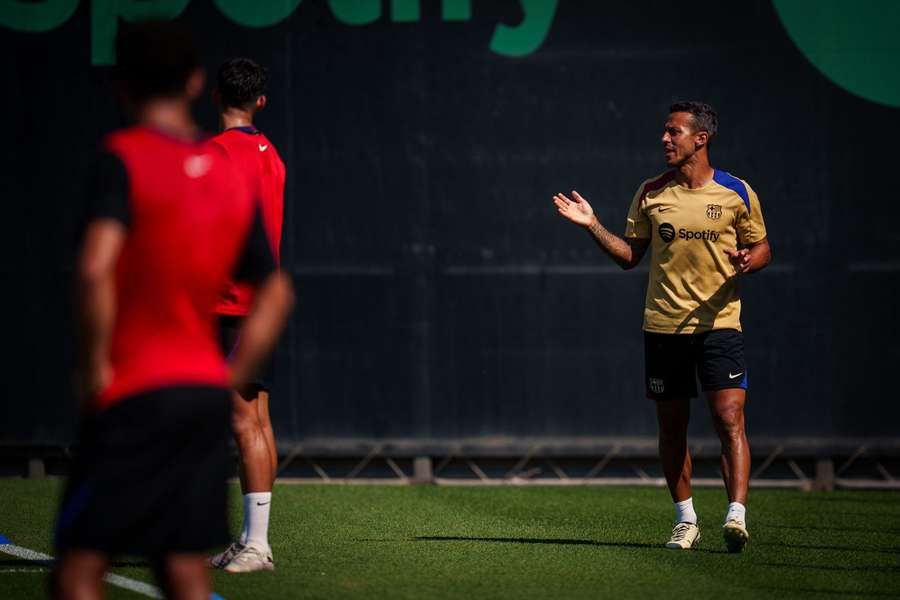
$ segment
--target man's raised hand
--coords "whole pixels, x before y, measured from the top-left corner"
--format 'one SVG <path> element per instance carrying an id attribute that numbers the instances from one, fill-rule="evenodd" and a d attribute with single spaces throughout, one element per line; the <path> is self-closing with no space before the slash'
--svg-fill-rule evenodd
<path id="1" fill-rule="evenodd" d="M 594 213 L 590 204 L 576 191 L 572 191 L 573 201 L 563 194 L 559 193 L 554 196 L 554 203 L 558 209 L 559 213 L 574 223 L 584 226 L 590 226 L 594 218 Z"/>

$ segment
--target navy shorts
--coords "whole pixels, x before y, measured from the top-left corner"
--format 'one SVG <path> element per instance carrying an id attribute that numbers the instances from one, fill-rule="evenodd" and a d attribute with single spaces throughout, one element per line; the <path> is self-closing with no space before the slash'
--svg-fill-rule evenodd
<path id="1" fill-rule="evenodd" d="M 692 398 L 697 395 L 696 379 L 699 379 L 703 392 L 733 388 L 748 389 L 748 381 L 742 332 L 732 329 L 723 329 L 696 334 L 664 334 L 644 332 L 645 346 L 645 385 L 648 398 L 658 400 Z"/>
<path id="2" fill-rule="evenodd" d="M 55 542 L 58 551 L 93 550 L 112 556 L 123 554 L 158 558 L 169 553 L 203 553 L 228 542 L 227 479 L 233 471 L 229 450 L 231 435 L 231 398 L 227 388 L 198 387 L 164 388 L 128 397 L 85 419 L 58 517 Z"/>
<path id="3" fill-rule="evenodd" d="M 239 342 L 239 331 L 244 317 L 223 315 L 219 317 L 220 325 L 220 342 L 223 353 L 229 362 Z M 241 395 L 250 399 L 254 398 L 259 391 L 271 392 L 273 379 L 273 357 L 267 357 L 259 367 L 249 390 L 240 389 Z"/>

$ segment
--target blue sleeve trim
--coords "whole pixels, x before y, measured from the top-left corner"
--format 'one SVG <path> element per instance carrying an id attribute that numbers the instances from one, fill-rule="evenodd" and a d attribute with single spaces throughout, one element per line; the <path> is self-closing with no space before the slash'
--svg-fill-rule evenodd
<path id="1" fill-rule="evenodd" d="M 751 210 L 750 200 L 746 185 L 742 181 L 728 173 L 727 172 L 716 169 L 713 178 L 715 182 L 735 192 L 741 197 L 745 204 L 749 213 Z"/>

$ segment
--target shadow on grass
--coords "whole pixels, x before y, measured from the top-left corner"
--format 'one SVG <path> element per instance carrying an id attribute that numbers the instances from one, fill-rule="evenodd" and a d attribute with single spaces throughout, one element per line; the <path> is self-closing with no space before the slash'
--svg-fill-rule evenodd
<path id="1" fill-rule="evenodd" d="M 39 565 L 51 567 L 56 563 L 56 559 L 44 560 L 20 559 L 0 560 L 0 567 L 31 565 Z M 115 561 L 110 564 L 110 568 L 132 567 L 149 568 L 150 564 L 145 561 Z"/>
<path id="2" fill-rule="evenodd" d="M 779 597 L 793 597 L 799 594 L 809 594 L 818 596 L 827 595 L 845 597 L 868 597 L 891 598 L 900 598 L 900 594 L 885 592 L 865 592 L 857 590 L 848 591 L 846 590 L 837 590 L 806 588 L 795 588 L 768 586 L 756 586 L 749 589 L 771 592 Z"/>
<path id="3" fill-rule="evenodd" d="M 51 560 L 36 560 L 20 559 L 18 560 L 0 560 L 0 568 L 7 567 L 39 566 L 52 567 L 55 561 Z"/>
<path id="4" fill-rule="evenodd" d="M 799 564 L 793 563 L 766 562 L 759 562 L 754 564 L 761 566 L 776 567 L 796 569 L 807 569 L 831 571 L 842 572 L 872 572 L 895 573 L 900 573 L 900 566 L 895 565 L 881 566 L 852 566 L 830 565 Z"/>
<path id="5" fill-rule="evenodd" d="M 856 546 L 838 546 L 814 545 L 787 543 L 759 542 L 755 542 L 753 546 L 766 546 L 776 548 L 803 549 L 816 550 L 827 550 L 860 553 L 880 553 L 900 556 L 900 548 L 895 547 L 883 548 L 872 548 Z"/>
<path id="6" fill-rule="evenodd" d="M 900 529 L 888 528 L 872 528 L 850 527 L 836 527 L 805 525 L 793 525 L 768 524 L 756 526 L 760 529 L 779 529 L 798 530 L 829 531 L 845 533 L 849 532 L 870 533 L 900 535 Z"/>
<path id="7" fill-rule="evenodd" d="M 479 537 L 457 536 L 417 536 L 411 541 L 467 541 L 496 543 L 529 544 L 564 545 L 633 548 L 658 550 L 665 549 L 661 544 L 652 544 L 629 542 L 608 542 L 592 540 L 587 540 L 556 538 Z M 694 548 L 693 552 L 720 553 L 727 553 L 723 550 L 719 551 L 701 548 Z"/>
<path id="8" fill-rule="evenodd" d="M 897 509 L 898 495 L 891 498 L 867 496 L 858 496 L 850 497 L 823 495 L 816 495 L 808 498 L 791 498 L 791 500 L 810 501 L 833 503 L 866 504 L 881 505 Z"/>

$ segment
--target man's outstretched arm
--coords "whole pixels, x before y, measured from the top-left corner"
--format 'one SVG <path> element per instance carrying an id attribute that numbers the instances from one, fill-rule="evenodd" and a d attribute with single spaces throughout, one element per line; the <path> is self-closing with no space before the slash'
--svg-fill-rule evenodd
<path id="1" fill-rule="evenodd" d="M 650 243 L 650 238 L 632 238 L 624 239 L 604 228 L 595 215 L 591 206 L 578 192 L 572 190 L 572 200 L 560 192 L 554 196 L 554 203 L 557 207 L 560 214 L 574 223 L 586 228 L 593 239 L 604 252 L 621 267 L 626 270 L 633 268 L 640 262 Z"/>

